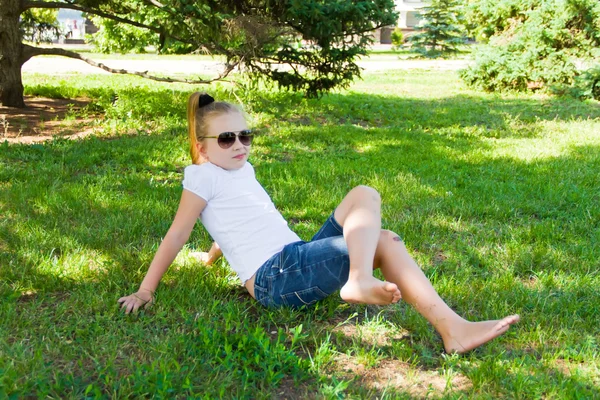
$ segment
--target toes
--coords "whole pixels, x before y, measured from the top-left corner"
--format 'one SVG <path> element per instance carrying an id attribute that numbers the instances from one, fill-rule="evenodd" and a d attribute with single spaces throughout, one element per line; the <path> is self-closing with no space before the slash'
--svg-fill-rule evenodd
<path id="1" fill-rule="evenodd" d="M 501 328 L 507 327 L 519 321 L 520 320 L 520 316 L 518 315 L 513 315 L 508 317 L 507 317 L 502 320 L 501 320 L 499 324 Z"/>
<path id="2" fill-rule="evenodd" d="M 385 282 L 384 289 L 389 292 L 394 292 L 394 296 L 395 294 L 395 292 L 399 292 L 399 290 L 396 284 L 389 282 Z"/>

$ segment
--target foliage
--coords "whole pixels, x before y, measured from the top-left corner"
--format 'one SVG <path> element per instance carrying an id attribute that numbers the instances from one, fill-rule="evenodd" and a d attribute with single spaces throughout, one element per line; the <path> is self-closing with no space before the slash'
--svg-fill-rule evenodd
<path id="1" fill-rule="evenodd" d="M 468 319 L 488 319 L 515 312 L 523 317 L 516 329 L 473 352 L 460 357 L 444 354 L 434 328 L 404 303 L 388 307 L 342 304 L 334 297 L 307 311 L 265 310 L 242 291 L 225 262 L 204 269 L 188 253 L 209 247 L 211 237 L 198 225 L 157 291 L 158 302 L 146 312 L 127 317 L 118 311 L 116 300 L 138 286 L 177 209 L 183 168 L 189 163 L 185 133 L 185 101 L 192 88 L 182 84 L 168 85 L 125 76 L 25 76 L 27 95 L 90 97 L 96 135 L 80 140 L 57 139 L 35 145 L 0 144 L 0 394 L 0 398 L 134 398 L 152 395 L 163 398 L 470 398 L 598 398 L 600 276 L 597 271 L 600 244 L 598 196 L 600 160 L 600 109 L 594 104 L 520 94 L 497 96 L 466 89 L 452 71 L 408 71 L 369 73 L 349 91 L 324 96 L 318 101 L 271 90 L 246 91 L 215 83 L 206 89 L 220 99 L 242 102 L 255 125 L 267 133 L 256 138 L 251 157 L 258 177 L 294 230 L 305 240 L 312 235 L 353 185 L 367 184 L 381 191 L 383 227 L 398 232 L 444 299 Z"/>
<path id="2" fill-rule="evenodd" d="M 399 49 L 404 43 L 404 36 L 402 30 L 397 27 L 392 31 L 391 36 L 391 40 L 392 44 L 395 49 Z"/>
<path id="3" fill-rule="evenodd" d="M 156 46 L 158 42 L 156 34 L 145 29 L 125 24 L 120 24 L 112 20 L 93 16 L 89 19 L 100 29 L 94 35 L 87 35 L 90 43 L 94 45 L 96 49 L 103 53 L 120 53 L 124 54 L 129 52 L 142 53 L 146 53 L 146 46 Z"/>
<path id="4" fill-rule="evenodd" d="M 411 43 L 413 50 L 427 57 L 437 58 L 449 54 L 458 52 L 458 46 L 464 43 L 465 39 L 461 22 L 460 9 L 458 0 L 432 0 L 427 7 L 420 9 L 422 19 L 418 26 L 418 33 L 407 38 L 407 41 Z"/>
<path id="5" fill-rule="evenodd" d="M 504 31 L 517 22 L 522 22 L 527 19 L 527 12 L 541 5 L 545 0 L 464 0 L 464 15 L 466 26 L 470 35 L 480 42 L 487 43 L 491 37 Z"/>
<path id="6" fill-rule="evenodd" d="M 592 98 L 600 101 L 600 65 L 597 66 L 586 71 L 582 74 L 576 78 L 575 87 L 578 87 L 582 89 L 582 98 Z"/>
<path id="7" fill-rule="evenodd" d="M 581 100 L 588 99 L 593 99 L 600 100 L 600 64 L 583 72 L 575 77 L 573 84 L 569 86 L 557 86 L 551 88 L 552 92 L 559 95 L 567 96 Z"/>
<path id="8" fill-rule="evenodd" d="M 223 56 L 226 60 L 221 73 L 206 80 L 195 80 L 200 83 L 224 79 L 238 67 L 257 85 L 263 81 L 276 84 L 285 89 L 302 92 L 309 97 L 316 97 L 336 88 L 344 88 L 361 76 L 361 70 L 355 61 L 366 54 L 368 45 L 372 43 L 372 30 L 395 24 L 397 17 L 394 0 L 355 0 L 351 1 L 295 0 L 202 0 L 198 1 L 182 0 L 149 1 L 141 0 L 110 0 L 36 1 L 0 0 L 0 16 L 3 22 L 0 27 L 0 57 L 3 61 L 0 77 L 0 104 L 12 107 L 24 107 L 21 67 L 31 57 L 43 55 L 57 55 L 83 60 L 93 65 L 99 66 L 76 52 L 54 47 L 50 48 L 30 46 L 22 43 L 22 35 L 18 34 L 18 17 L 22 15 L 29 22 L 30 10 L 67 8 L 81 11 L 96 21 L 101 27 L 94 40 L 101 51 L 143 51 L 148 44 L 155 45 L 160 53 L 203 53 Z M 125 73 L 130 71 L 113 69 L 112 72 Z M 109 20 L 99 22 L 98 18 Z"/>
<path id="9" fill-rule="evenodd" d="M 19 27 L 22 35 L 25 40 L 39 44 L 43 42 L 49 43 L 60 34 L 60 26 L 57 19 L 58 10 L 48 9 L 29 9 L 21 15 Z"/>
<path id="10" fill-rule="evenodd" d="M 396 21 L 393 0 L 364 0 L 348 2 L 336 2 L 284 0 L 274 1 L 257 0 L 213 2 L 171 2 L 161 8 L 153 7 L 135 0 L 129 0 L 118 5 L 112 4 L 112 10 L 123 10 L 122 15 L 143 24 L 161 26 L 163 33 L 151 32 L 141 35 L 139 28 L 124 27 L 122 23 L 111 21 L 103 21 L 99 16 L 95 19 L 102 28 L 93 39 L 102 51 L 141 51 L 148 45 L 156 46 L 161 53 L 186 53 L 198 51 L 224 55 L 228 64 L 241 63 L 255 79 L 268 78 L 284 88 L 304 92 L 310 96 L 317 96 L 336 87 L 345 87 L 354 79 L 360 76 L 360 70 L 354 61 L 358 56 L 365 55 L 367 47 L 373 39 L 367 33 L 377 27 L 389 25 Z M 279 64 L 287 66 L 283 70 Z"/>
<path id="11" fill-rule="evenodd" d="M 488 45 L 482 46 L 475 55 L 475 65 L 462 72 L 462 76 L 468 84 L 482 88 L 489 91 L 538 89 L 555 85 L 571 85 L 579 72 L 578 65 L 589 63 L 597 55 L 594 50 L 600 46 L 600 4 L 594 0 L 550 0 L 538 3 L 532 1 L 520 1 L 519 6 L 534 7 L 530 9 L 521 9 L 517 11 L 513 8 L 505 15 L 514 15 L 503 27 L 495 26 L 498 31 L 491 37 Z M 492 2 L 481 1 L 491 7 Z M 516 2 L 509 2 L 514 6 Z"/>

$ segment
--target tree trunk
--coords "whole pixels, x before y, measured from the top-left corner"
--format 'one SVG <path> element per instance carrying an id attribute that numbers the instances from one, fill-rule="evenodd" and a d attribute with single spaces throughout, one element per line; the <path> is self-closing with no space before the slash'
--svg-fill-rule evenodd
<path id="1" fill-rule="evenodd" d="M 21 76 L 21 68 L 23 63 L 22 52 L 23 48 L 19 28 L 19 19 L 21 8 L 21 0 L 0 0 L 0 105 L 21 108 L 25 107 L 23 96 L 23 86 Z"/>

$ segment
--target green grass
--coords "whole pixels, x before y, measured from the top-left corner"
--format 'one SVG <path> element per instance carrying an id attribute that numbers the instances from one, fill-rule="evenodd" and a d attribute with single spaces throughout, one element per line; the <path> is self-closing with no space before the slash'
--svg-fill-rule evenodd
<path id="1" fill-rule="evenodd" d="M 523 321 L 504 336 L 465 356 L 444 356 L 440 340 L 431 326 L 406 304 L 385 307 L 346 305 L 333 297 L 306 311 L 264 310 L 239 288 L 225 261 L 208 270 L 190 260 L 189 251 L 208 248 L 211 240 L 200 225 L 158 288 L 157 305 L 132 317 L 120 313 L 115 300 L 136 289 L 173 217 L 181 191 L 182 170 L 188 163 L 183 104 L 193 87 L 160 84 L 123 76 L 75 76 L 67 81 L 45 76 L 25 76 L 27 94 L 92 98 L 87 112 L 105 115 L 95 123 L 103 132 L 84 140 L 70 141 L 62 139 L 35 145 L 0 145 L 0 398 L 218 397 L 235 398 L 500 398 L 596 398 L 600 396 L 598 303 L 600 238 L 600 107 L 597 102 L 582 103 L 541 96 L 483 94 L 465 88 L 454 72 L 390 71 L 367 75 L 348 90 L 315 100 L 264 89 L 245 90 L 217 84 L 208 89 L 220 99 L 243 102 L 252 123 L 265 133 L 255 140 L 251 160 L 261 181 L 293 228 L 305 239 L 314 233 L 347 191 L 359 183 L 375 187 L 382 194 L 384 226 L 398 232 L 444 299 L 465 317 L 480 320 L 519 312 Z"/>

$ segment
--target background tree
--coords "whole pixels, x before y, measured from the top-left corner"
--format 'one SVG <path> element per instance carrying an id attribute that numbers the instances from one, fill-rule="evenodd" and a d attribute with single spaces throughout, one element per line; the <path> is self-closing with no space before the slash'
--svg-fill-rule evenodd
<path id="1" fill-rule="evenodd" d="M 479 31 L 490 35 L 489 42 L 475 53 L 475 65 L 463 71 L 461 75 L 468 84 L 490 91 L 539 89 L 555 86 L 569 86 L 576 82 L 576 78 L 585 71 L 585 66 L 590 66 L 600 61 L 600 3 L 596 0 L 506 0 L 499 2 L 495 0 L 471 0 L 469 6 L 472 10 L 467 14 L 471 25 L 480 26 Z M 592 84 L 593 80 L 586 80 Z"/>
<path id="2" fill-rule="evenodd" d="M 33 9 L 73 9 L 110 21 L 104 25 L 106 50 L 112 50 L 112 46 L 119 42 L 121 52 L 140 44 L 138 40 L 157 43 L 161 51 L 166 52 L 176 48 L 184 52 L 203 51 L 224 56 L 226 60 L 222 73 L 214 79 L 187 81 L 194 83 L 207 83 L 225 78 L 235 67 L 242 66 L 254 78 L 272 80 L 284 88 L 305 92 L 309 96 L 316 96 L 335 87 L 345 87 L 361 73 L 355 62 L 357 56 L 364 55 L 372 39 L 367 33 L 374 29 L 396 23 L 394 0 L 302 0 L 200 0 L 126 0 L 120 1 L 78 0 L 64 1 L 0 0 L 0 104 L 7 106 L 24 107 L 21 67 L 31 57 L 44 54 L 57 55 L 79 59 L 109 71 L 125 73 L 130 71 L 117 71 L 90 60 L 75 52 L 57 48 L 41 48 L 22 43 L 23 36 L 19 29 L 19 20 L 24 13 Z M 153 33 L 146 37 L 135 32 L 122 36 L 105 34 L 107 32 L 123 32 L 125 25 Z M 152 77 L 145 73 L 134 73 L 141 76 L 166 81 L 176 81 L 168 78 Z"/>
<path id="3" fill-rule="evenodd" d="M 428 57 L 434 58 L 458 52 L 458 46 L 465 42 L 464 29 L 460 21 L 460 13 L 458 0 L 432 0 L 428 6 L 419 10 L 422 20 L 418 27 L 419 32 L 407 38 L 408 42 L 412 43 L 412 49 Z"/>

